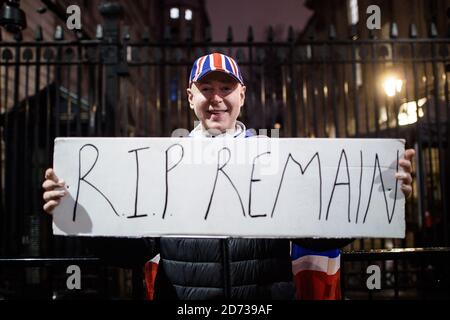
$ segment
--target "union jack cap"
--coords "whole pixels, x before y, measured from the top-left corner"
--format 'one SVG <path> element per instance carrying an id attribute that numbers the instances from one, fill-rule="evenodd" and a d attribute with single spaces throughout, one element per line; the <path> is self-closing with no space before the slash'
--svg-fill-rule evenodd
<path id="1" fill-rule="evenodd" d="M 219 53 L 214 53 L 205 55 L 197 59 L 194 63 L 190 74 L 189 83 L 198 81 L 205 76 L 211 72 L 216 71 L 227 73 L 243 85 L 244 85 L 243 79 L 238 65 L 234 59 L 226 55 Z"/>

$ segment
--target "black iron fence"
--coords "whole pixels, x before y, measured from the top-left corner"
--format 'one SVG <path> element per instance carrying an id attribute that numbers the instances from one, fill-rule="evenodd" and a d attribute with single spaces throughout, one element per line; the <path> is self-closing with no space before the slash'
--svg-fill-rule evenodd
<path id="1" fill-rule="evenodd" d="M 35 256 L 81 256 L 87 252 L 80 239 L 56 238 L 51 235 L 51 219 L 43 213 L 41 184 L 45 168 L 52 166 L 53 139 L 62 136 L 170 136 L 177 128 L 193 129 L 195 117 L 187 102 L 185 89 L 191 65 L 196 57 L 216 50 L 234 56 L 239 63 L 247 86 L 247 95 L 241 118 L 248 127 L 256 130 L 278 128 L 282 137 L 389 137 L 406 139 L 408 147 L 415 148 L 413 196 L 406 204 L 407 235 L 405 239 L 362 239 L 355 242 L 351 249 L 370 249 L 449 246 L 448 198 L 449 168 L 449 102 L 448 75 L 450 64 L 448 59 L 450 39 L 445 35 L 438 35 L 431 24 L 428 38 L 418 38 L 413 24 L 409 38 L 398 38 L 394 23 L 389 39 L 337 39 L 332 27 L 326 40 L 296 39 L 291 29 L 287 41 L 274 41 L 270 33 L 266 42 L 255 42 L 250 31 L 246 42 L 234 42 L 230 32 L 227 42 L 194 42 L 188 33 L 184 41 L 172 41 L 168 35 L 163 41 L 153 42 L 145 29 L 138 39 L 131 38 L 128 27 L 119 30 L 117 16 L 104 11 L 105 24 L 97 27 L 96 39 L 64 40 L 64 30 L 58 26 L 53 39 L 43 39 L 41 30 L 37 28 L 34 40 L 22 40 L 19 36 L 15 42 L 0 42 L 0 135 L 1 147 L 0 176 L 0 254 L 4 257 Z M 44 279 L 40 273 L 34 279 Z"/>
<path id="2" fill-rule="evenodd" d="M 36 257 L 7 258 L 3 256 L 0 260 L 0 299 L 16 299 L 31 298 L 60 300 L 71 299 L 146 299 L 145 288 L 142 266 L 138 265 L 125 271 L 110 267 L 107 262 L 95 257 L 54 257 L 50 258 Z M 450 248 L 410 248 L 403 249 L 359 251 L 343 252 L 341 260 L 341 286 L 342 298 L 347 300 L 366 299 L 400 300 L 420 299 L 429 300 L 450 298 Z M 68 289 L 67 282 L 70 276 L 67 272 L 69 266 L 80 266 L 80 290 Z M 46 281 L 32 282 L 33 274 L 42 274 Z M 119 278 L 125 278 L 123 282 L 127 288 L 120 288 Z M 378 268 L 378 275 L 374 272 L 373 266 Z M 379 279 L 370 280 L 379 275 Z"/>
<path id="3" fill-rule="evenodd" d="M 141 265 L 126 269 L 110 267 L 109 263 L 95 257 L 17 257 L 9 258 L 4 256 L 0 260 L 0 300 L 7 299 L 43 299 L 47 300 L 100 299 L 146 299 L 143 270 Z M 71 286 L 67 284 L 73 272 L 68 268 L 72 266 L 78 267 L 80 277 L 77 286 Z"/>
<path id="4" fill-rule="evenodd" d="M 439 248 L 421 248 L 379 249 L 367 251 L 357 251 L 343 252 L 341 260 L 341 290 L 345 299 L 382 299 L 386 300 L 419 299 L 423 300 L 446 299 L 450 298 L 450 271 L 449 267 L 450 259 L 450 248 L 446 247 Z M 377 276 L 380 276 L 379 282 L 378 282 Z"/>

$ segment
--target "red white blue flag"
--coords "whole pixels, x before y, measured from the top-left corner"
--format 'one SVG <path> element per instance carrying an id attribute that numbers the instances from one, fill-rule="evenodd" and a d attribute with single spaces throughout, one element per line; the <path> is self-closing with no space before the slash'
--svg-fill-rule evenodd
<path id="1" fill-rule="evenodd" d="M 320 252 L 309 250 L 293 243 L 291 252 L 292 262 L 292 267 L 296 289 L 296 298 L 300 300 L 332 300 L 341 299 L 340 284 L 340 249 L 334 249 Z"/>

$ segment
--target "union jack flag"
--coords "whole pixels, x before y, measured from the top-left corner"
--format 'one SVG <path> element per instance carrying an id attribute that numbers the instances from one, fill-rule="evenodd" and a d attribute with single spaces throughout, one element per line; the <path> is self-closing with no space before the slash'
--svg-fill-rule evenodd
<path id="1" fill-rule="evenodd" d="M 219 53 L 213 53 L 201 57 L 196 60 L 193 65 L 190 75 L 190 83 L 195 82 L 199 80 L 203 77 L 209 73 L 213 71 L 219 71 L 224 72 L 230 75 L 242 84 L 244 84 L 241 72 L 239 67 L 236 61 L 232 58 L 226 55 Z"/>

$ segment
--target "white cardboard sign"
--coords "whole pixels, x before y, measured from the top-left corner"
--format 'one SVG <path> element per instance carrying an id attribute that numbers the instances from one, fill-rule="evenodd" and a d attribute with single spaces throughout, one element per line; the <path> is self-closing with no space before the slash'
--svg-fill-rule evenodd
<path id="1" fill-rule="evenodd" d="M 59 235 L 139 237 L 148 236 L 287 238 L 316 237 L 334 238 L 343 237 L 378 237 L 401 238 L 405 236 L 404 196 L 394 175 L 399 169 L 398 160 L 404 156 L 404 141 L 396 139 L 330 139 L 264 138 L 237 139 L 227 138 L 210 139 L 206 138 L 57 138 L 55 142 L 54 167 L 56 174 L 66 182 L 68 192 L 54 212 L 53 225 L 54 234 Z"/>

